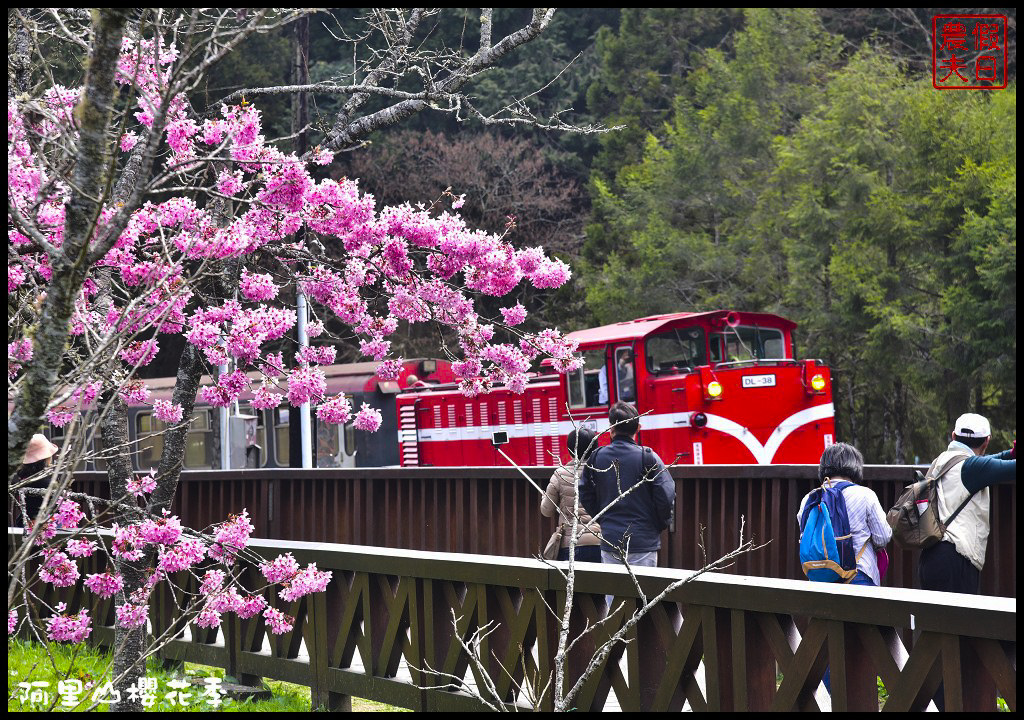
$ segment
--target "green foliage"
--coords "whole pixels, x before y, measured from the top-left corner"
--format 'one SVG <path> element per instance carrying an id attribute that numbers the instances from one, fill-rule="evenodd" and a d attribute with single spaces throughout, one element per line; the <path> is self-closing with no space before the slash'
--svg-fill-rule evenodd
<path id="1" fill-rule="evenodd" d="M 613 174 L 596 172 L 591 181 L 592 215 L 586 230 L 584 274 L 588 306 L 598 323 L 661 312 L 732 307 L 779 312 L 799 322 L 801 355 L 822 358 L 832 366 L 840 436 L 860 446 L 869 462 L 928 461 L 944 447 L 952 420 L 965 410 L 988 414 L 995 428 L 994 451 L 1006 447 L 1015 433 L 1016 88 L 990 93 L 938 92 L 894 57 L 867 45 L 843 57 L 840 38 L 823 29 L 817 10 L 750 10 L 728 46 L 694 54 L 694 69 L 655 87 L 641 103 L 663 119 L 633 142 L 633 155 L 620 149 Z M 656 53 L 646 65 L 637 51 L 645 46 L 625 31 L 655 20 L 640 10 L 624 13 L 619 36 L 602 35 L 606 58 L 634 58 L 630 69 L 608 73 L 603 87 L 625 87 L 662 61 Z"/>

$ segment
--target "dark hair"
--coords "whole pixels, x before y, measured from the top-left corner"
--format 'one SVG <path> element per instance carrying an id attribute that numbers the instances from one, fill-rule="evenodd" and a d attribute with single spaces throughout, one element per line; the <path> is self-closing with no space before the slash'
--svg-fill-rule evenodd
<path id="1" fill-rule="evenodd" d="M 592 430 L 586 427 L 580 427 L 569 432 L 566 437 L 566 447 L 568 451 L 573 458 L 577 458 L 577 450 L 579 453 L 579 459 L 585 461 L 592 453 L 596 448 L 594 441 L 596 437 L 596 433 Z"/>
<path id="2" fill-rule="evenodd" d="M 986 437 L 974 437 L 962 436 L 953 434 L 953 439 L 973 449 L 978 449 L 990 438 Z"/>
<path id="3" fill-rule="evenodd" d="M 609 414 L 609 420 L 612 426 L 611 431 L 613 435 L 625 435 L 632 437 L 636 435 L 639 430 L 639 415 L 637 410 L 631 405 L 621 401 L 615 403 L 611 408 Z"/>
<path id="4" fill-rule="evenodd" d="M 819 481 L 823 481 L 827 477 L 841 476 L 858 483 L 863 480 L 863 458 L 861 454 L 854 446 L 844 443 L 836 443 L 825 449 L 820 460 L 818 472 Z"/>

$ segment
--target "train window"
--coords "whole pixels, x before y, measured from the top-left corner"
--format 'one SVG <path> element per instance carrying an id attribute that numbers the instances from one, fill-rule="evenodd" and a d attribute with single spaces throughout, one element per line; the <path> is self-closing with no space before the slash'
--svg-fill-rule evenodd
<path id="1" fill-rule="evenodd" d="M 676 370 L 687 372 L 707 363 L 704 331 L 698 327 L 676 328 L 650 336 L 645 342 L 646 367 L 653 374 L 662 374 Z"/>
<path id="2" fill-rule="evenodd" d="M 580 369 L 567 375 L 567 380 L 569 392 L 569 402 L 571 407 L 594 407 L 608 404 L 608 393 L 607 372 L 604 347 L 583 352 L 584 364 Z"/>
<path id="3" fill-rule="evenodd" d="M 187 434 L 184 463 L 185 469 L 192 469 L 203 468 L 207 469 L 219 467 L 219 458 L 215 456 L 214 428 L 211 418 L 211 410 L 205 409 L 199 411 L 194 415 Z"/>
<path id="4" fill-rule="evenodd" d="M 256 417 L 254 431 L 252 435 L 247 430 L 246 439 L 246 454 L 247 458 L 246 467 L 265 467 L 268 461 L 267 450 L 265 416 L 263 410 L 256 410 L 246 403 L 240 403 L 240 414 L 254 416 Z"/>
<path id="5" fill-rule="evenodd" d="M 633 352 L 631 346 L 615 349 L 618 400 L 626 402 L 636 402 L 636 373 Z"/>
<path id="6" fill-rule="evenodd" d="M 356 451 L 356 438 L 354 426 L 354 423 L 350 422 L 345 424 L 344 429 L 344 443 L 346 455 L 353 456 Z"/>
<path id="7" fill-rule="evenodd" d="M 289 427 L 289 408 L 274 408 L 274 428 L 275 446 L 274 451 L 276 463 L 278 467 L 289 467 L 289 461 L 290 444 Z"/>
<path id="8" fill-rule="evenodd" d="M 767 359 L 785 359 L 784 337 L 781 330 L 772 328 L 761 328 L 745 326 L 739 326 L 720 333 L 713 334 L 711 340 L 711 361 L 715 363 L 724 362 L 742 362 Z"/>
<path id="9" fill-rule="evenodd" d="M 341 467 L 340 431 L 337 425 L 316 420 L 316 467 Z"/>
<path id="10" fill-rule="evenodd" d="M 136 416 L 137 460 L 139 469 L 148 469 L 158 466 L 163 449 L 163 432 L 166 426 L 163 422 L 153 417 L 152 413 L 140 412 Z"/>

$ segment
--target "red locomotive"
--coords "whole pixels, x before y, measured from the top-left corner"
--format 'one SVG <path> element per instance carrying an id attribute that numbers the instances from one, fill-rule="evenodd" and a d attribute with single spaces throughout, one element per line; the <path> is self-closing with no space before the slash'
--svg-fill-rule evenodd
<path id="1" fill-rule="evenodd" d="M 401 465 L 409 466 L 482 466 L 507 465 L 491 443 L 493 432 L 506 432 L 509 442 L 502 449 L 520 465 L 557 465 L 568 460 L 561 440 L 575 424 L 605 430 L 609 405 L 619 400 L 634 404 L 642 415 L 639 443 L 652 447 L 667 464 L 817 463 L 824 448 L 834 442 L 834 415 L 829 368 L 813 360 L 795 361 L 792 333 L 796 323 L 768 313 L 718 311 L 659 315 L 572 333 L 586 362 L 580 370 L 567 374 L 541 373 L 532 378 L 521 396 L 500 389 L 471 399 L 463 396 L 453 384 L 411 389 L 397 397 Z"/>

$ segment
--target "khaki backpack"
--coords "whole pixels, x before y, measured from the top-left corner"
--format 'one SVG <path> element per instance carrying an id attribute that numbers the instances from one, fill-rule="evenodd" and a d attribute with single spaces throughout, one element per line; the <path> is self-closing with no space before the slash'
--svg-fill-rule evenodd
<path id="1" fill-rule="evenodd" d="M 920 480 L 908 486 L 898 499 L 896 505 L 888 511 L 886 519 L 893 531 L 893 537 L 900 546 L 906 549 L 926 549 L 934 545 L 942 539 L 947 527 L 964 508 L 975 493 L 971 493 L 957 509 L 944 521 L 939 517 L 938 498 L 938 484 L 940 479 L 953 468 L 972 456 L 965 453 L 951 457 L 943 466 L 937 466 L 934 461 L 924 477 L 919 471 L 915 471 Z"/>

